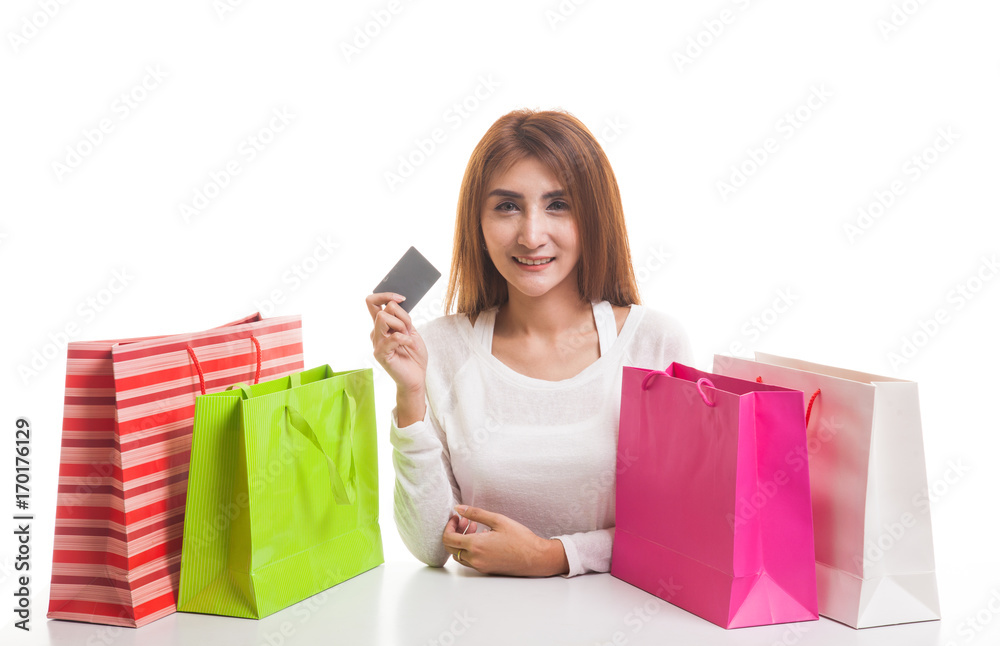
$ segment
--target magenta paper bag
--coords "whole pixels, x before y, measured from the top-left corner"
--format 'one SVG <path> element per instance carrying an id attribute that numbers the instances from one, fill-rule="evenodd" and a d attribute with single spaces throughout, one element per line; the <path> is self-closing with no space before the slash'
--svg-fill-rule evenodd
<path id="1" fill-rule="evenodd" d="M 818 619 L 811 502 L 807 460 L 788 461 L 789 456 L 807 455 L 803 392 L 704 372 L 674 362 L 663 371 L 624 367 L 618 443 L 618 463 L 630 465 L 618 473 L 616 483 L 616 525 L 610 574 L 726 629 Z"/>

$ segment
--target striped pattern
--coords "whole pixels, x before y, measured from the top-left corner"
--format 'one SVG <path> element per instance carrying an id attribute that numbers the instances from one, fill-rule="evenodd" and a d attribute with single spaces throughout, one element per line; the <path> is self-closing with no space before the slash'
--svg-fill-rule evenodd
<path id="1" fill-rule="evenodd" d="M 176 610 L 184 512 L 195 400 L 201 388 L 187 349 L 191 346 L 203 368 L 207 392 L 219 392 L 238 382 L 252 383 L 257 364 L 252 335 L 261 343 L 261 380 L 277 378 L 303 369 L 301 319 L 297 315 L 264 320 L 257 314 L 224 326 L 195 334 L 69 344 L 49 617 L 137 628 Z"/>

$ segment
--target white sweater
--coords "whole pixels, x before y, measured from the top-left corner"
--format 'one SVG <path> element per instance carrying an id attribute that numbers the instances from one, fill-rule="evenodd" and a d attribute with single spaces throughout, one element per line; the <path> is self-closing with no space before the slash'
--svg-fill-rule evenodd
<path id="1" fill-rule="evenodd" d="M 442 533 L 457 504 L 474 506 L 508 516 L 544 538 L 556 538 L 562 541 L 569 565 L 569 575 L 609 571 L 614 530 L 616 454 L 623 366 L 663 369 L 674 360 L 691 366 L 692 352 L 686 333 L 673 317 L 634 303 L 618 336 L 612 305 L 605 301 L 593 304 L 600 345 L 600 358 L 572 378 L 556 381 L 532 378 L 516 372 L 491 354 L 496 307 L 480 313 L 473 328 L 465 314 L 444 315 L 417 328 L 428 349 L 425 419 L 398 429 L 396 409 L 391 410 L 391 440 L 395 473 L 394 517 L 403 542 L 415 557 L 429 565 L 442 567 L 450 556 L 442 543 Z"/>

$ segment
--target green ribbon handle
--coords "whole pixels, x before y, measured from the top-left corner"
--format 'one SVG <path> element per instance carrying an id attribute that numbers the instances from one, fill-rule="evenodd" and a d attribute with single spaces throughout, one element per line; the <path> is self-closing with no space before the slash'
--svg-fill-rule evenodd
<path id="1" fill-rule="evenodd" d="M 251 399 L 251 394 L 248 386 L 242 382 L 229 386 L 225 391 L 230 391 L 238 389 L 241 394 L 241 399 L 246 400 Z"/>
<path id="2" fill-rule="evenodd" d="M 290 425 L 307 439 L 315 448 L 321 452 L 326 461 L 331 486 L 337 505 L 354 505 L 353 497 L 347 488 L 334 460 L 330 456 L 320 443 L 315 433 L 310 425 L 300 413 L 286 404 L 285 409 Z M 350 432 L 347 439 L 350 443 L 350 464 L 348 478 L 353 485 L 356 481 L 356 474 L 353 447 L 353 440 L 357 414 L 357 405 L 354 397 L 344 390 L 343 394 L 348 398 L 350 421 Z"/>

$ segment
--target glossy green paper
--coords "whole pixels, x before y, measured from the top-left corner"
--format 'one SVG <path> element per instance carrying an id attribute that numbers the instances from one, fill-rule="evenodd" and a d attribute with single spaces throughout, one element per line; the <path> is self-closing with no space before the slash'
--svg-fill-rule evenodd
<path id="1" fill-rule="evenodd" d="M 197 397 L 182 548 L 178 610 L 250 618 L 262 618 L 383 563 L 382 541 L 378 521 L 378 480 L 373 378 L 372 369 L 336 372 L 326 365 L 284 378 Z"/>

